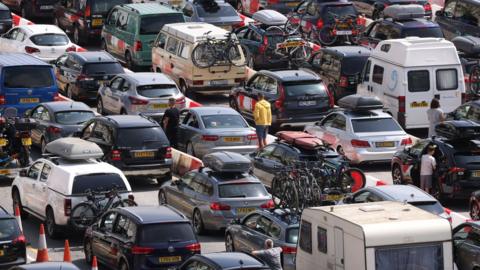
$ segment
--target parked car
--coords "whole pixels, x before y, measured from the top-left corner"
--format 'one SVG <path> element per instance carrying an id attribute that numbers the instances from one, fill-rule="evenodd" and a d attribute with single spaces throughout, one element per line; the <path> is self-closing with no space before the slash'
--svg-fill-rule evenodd
<path id="1" fill-rule="evenodd" d="M 129 3 L 131 0 L 86 0 L 82 1 L 66 0 L 61 0 L 54 6 L 54 17 L 53 15 L 54 24 L 65 30 L 67 33 L 71 33 L 73 36 L 73 41 L 75 44 L 82 45 L 88 44 L 92 41 L 98 41 L 100 37 L 101 31 L 108 13 L 114 6 Z M 128 18 L 124 16 L 125 21 Z"/>
<path id="2" fill-rule="evenodd" d="M 52 18 L 54 5 L 60 0 L 24 0 L 20 1 L 16 0 L 2 0 L 3 3 L 9 7 L 13 11 L 17 12 L 21 17 L 29 19 L 40 18 Z"/>
<path id="3" fill-rule="evenodd" d="M 188 219 L 178 211 L 168 206 L 139 206 L 135 207 L 126 207 L 109 210 L 85 232 L 84 241 L 84 252 L 87 263 L 91 264 L 94 255 L 100 263 L 112 269 L 175 269 L 180 264 L 195 254 L 200 254 L 201 246 Z M 112 247 L 116 249 L 115 256 L 111 256 Z"/>
<path id="4" fill-rule="evenodd" d="M 184 108 L 186 103 L 185 98 L 178 88 L 175 82 L 164 74 L 158 73 L 148 73 L 127 73 L 118 75 L 108 83 L 100 87 L 98 91 L 97 102 L 97 111 L 101 114 L 142 114 L 151 117 L 160 123 L 165 110 L 168 108 L 168 101 L 171 97 L 176 99 L 176 107 L 180 110 Z"/>
<path id="5" fill-rule="evenodd" d="M 81 130 L 82 124 L 89 120 L 95 116 L 94 112 L 85 104 L 80 102 L 60 101 L 55 102 L 50 102 L 42 103 L 31 110 L 27 112 L 26 116 L 35 120 L 36 126 L 33 130 L 31 130 L 32 143 L 40 148 L 44 153 L 46 145 L 50 142 L 63 137 L 68 137 Z"/>
<path id="6" fill-rule="evenodd" d="M 225 243 L 227 252 L 241 252 L 250 253 L 254 250 L 260 250 L 264 249 L 264 243 L 266 239 L 272 239 L 274 242 L 274 246 L 282 248 L 282 267 L 286 270 L 295 270 L 295 259 L 299 229 L 300 216 L 291 213 L 288 209 L 273 209 L 271 210 L 260 210 L 251 213 L 240 220 L 237 220 L 228 227 L 225 232 Z"/>
<path id="7" fill-rule="evenodd" d="M 384 17 L 383 11 L 387 7 L 395 5 L 403 5 L 414 4 L 419 5 L 423 7 L 425 12 L 424 16 L 428 18 L 432 18 L 432 7 L 428 1 L 424 0 L 402 1 L 404 0 L 367 0 L 363 1 L 359 0 L 353 0 L 352 2 L 359 13 L 364 14 L 369 17 L 375 20 Z"/>
<path id="8" fill-rule="evenodd" d="M 234 89 L 230 95 L 229 100 L 230 106 L 236 110 L 244 117 L 248 120 L 253 122 L 253 116 L 254 106 L 258 99 L 258 94 L 262 93 L 272 106 L 272 130 L 277 130 L 282 128 L 303 127 L 308 124 L 318 121 L 321 117 L 326 115 L 334 106 L 334 101 L 333 96 L 327 88 L 319 76 L 312 72 L 301 70 L 290 70 L 270 71 L 262 70 L 255 73 L 245 85 L 246 86 Z"/>
<path id="9" fill-rule="evenodd" d="M 468 221 L 459 225 L 453 229 L 453 243 L 454 261 L 456 265 L 458 270 L 466 270 L 475 269 L 478 265 L 478 260 L 477 259 L 480 252 L 480 244 L 478 240 L 480 236 L 480 222 Z"/>
<path id="10" fill-rule="evenodd" d="M 12 266 L 19 265 L 27 263 L 26 239 L 23 234 L 15 217 L 2 207 L 0 207 L 0 240 L 2 243 L 2 248 L 0 252 L 0 268 L 7 268 Z"/>
<path id="11" fill-rule="evenodd" d="M 13 24 L 13 22 L 11 12 L 9 8 L 7 6 L 2 3 L 0 3 L 0 34 L 2 34 L 8 31 L 9 31 Z"/>
<path id="12" fill-rule="evenodd" d="M 123 199 L 132 196 L 131 188 L 127 180 L 121 171 L 108 163 L 97 161 L 103 154 L 102 150 L 95 144 L 76 138 L 69 137 L 56 140 L 47 144 L 45 150 L 50 153 L 49 157 L 37 159 L 31 166 L 21 171 L 19 176 L 14 179 L 11 189 L 11 194 L 14 207 L 18 204 L 22 216 L 26 217 L 31 214 L 46 223 L 46 234 L 51 238 L 56 238 L 68 229 L 71 210 L 78 204 L 86 200 L 85 189 L 107 191 L 116 186 Z"/>
<path id="13" fill-rule="evenodd" d="M 274 10 L 285 15 L 292 11 L 299 3 L 299 0 L 277 0 L 279 1 L 271 0 L 266 1 L 254 0 L 231 0 L 230 2 L 239 12 L 248 16 L 252 16 L 256 12 L 263 10 Z"/>
<path id="14" fill-rule="evenodd" d="M 212 24 L 222 28 L 228 31 L 232 31 L 233 27 L 239 24 L 243 21 L 233 6 L 221 0 L 187 0 L 182 10 L 182 11 L 186 21 L 191 22 L 203 22 Z"/>
<path id="15" fill-rule="evenodd" d="M 190 258 L 177 269 L 182 270 L 205 269 L 214 270 L 239 270 L 243 269 L 256 270 L 264 270 L 271 269 L 265 263 L 249 254 L 233 252 L 220 252 L 216 253 L 211 253 L 193 256 Z"/>
<path id="16" fill-rule="evenodd" d="M 105 84 L 109 81 L 116 75 L 121 74 L 125 72 L 120 63 L 108 53 L 98 51 L 100 52 L 72 52 L 62 55 L 54 63 L 56 71 L 55 75 L 59 86 L 60 91 L 70 99 L 96 99 L 99 87 L 103 84 Z"/>
<path id="17" fill-rule="evenodd" d="M 254 128 L 250 127 L 243 117 L 236 111 L 230 108 L 220 107 L 197 107 L 181 111 L 180 116 L 180 124 L 178 130 L 178 142 L 179 148 L 187 153 L 201 158 L 206 154 L 218 151 L 228 151 L 246 154 L 254 152 L 257 148 L 257 137 Z"/>
<path id="18" fill-rule="evenodd" d="M 167 204 L 177 209 L 182 212 L 191 219 L 194 229 L 197 234 L 204 234 L 206 230 L 221 230 L 226 228 L 234 219 L 242 217 L 249 213 L 258 209 L 269 209 L 274 207 L 274 202 L 260 181 L 254 176 L 249 173 L 250 165 L 250 160 L 238 154 L 229 152 L 218 152 L 205 156 L 204 160 L 207 167 L 188 172 L 178 180 L 175 180 L 161 187 L 158 194 L 159 204 Z M 209 159 L 213 159 L 217 163 L 228 163 L 228 165 L 222 165 L 219 169 L 205 162 Z M 249 164 L 246 169 L 227 170 L 231 168 L 239 167 L 244 164 Z"/>
<path id="19" fill-rule="evenodd" d="M 98 144 L 102 148 L 104 155 L 102 159 L 120 169 L 127 176 L 142 176 L 156 178 L 159 183 L 165 180 L 171 180 L 171 174 L 172 154 L 167 137 L 158 123 L 146 117 L 139 115 L 119 115 L 117 116 L 98 116 L 85 123 L 83 129 L 79 134 L 81 138 Z"/>
<path id="20" fill-rule="evenodd" d="M 14 267 L 13 267 L 8 270 L 79 270 L 79 268 L 72 263 L 66 262 L 42 262 L 38 263 L 32 263 L 21 265 Z"/>
<path id="21" fill-rule="evenodd" d="M 478 23 L 480 19 L 480 15 L 475 12 L 480 6 L 478 2 L 470 0 L 446 0 L 442 9 L 436 12 L 435 20 L 440 26 L 446 39 L 451 40 L 457 36 L 466 36 L 468 35 L 478 37 L 480 33 L 480 29 Z"/>
<path id="22" fill-rule="evenodd" d="M 318 73 L 326 85 L 329 92 L 333 95 L 336 103 L 341 98 L 352 94 L 356 94 L 357 86 L 360 81 L 361 77 L 360 75 L 369 57 L 371 52 L 369 49 L 357 46 L 336 46 L 334 47 L 325 47 L 313 55 L 310 61 L 311 69 Z"/>
<path id="23" fill-rule="evenodd" d="M 447 119 L 450 120 L 469 120 L 478 123 L 480 123 L 480 100 L 475 100 L 463 104 L 461 105 L 456 109 L 447 115 Z"/>
<path id="24" fill-rule="evenodd" d="M 110 53 L 126 64 L 129 69 L 134 70 L 150 67 L 152 63 L 152 44 L 164 24 L 185 22 L 184 17 L 180 11 L 171 7 L 157 3 L 142 3 L 140 4 L 132 4 L 116 6 L 109 14 L 107 18 L 101 34 L 101 39 L 102 49 Z"/>
<path id="25" fill-rule="evenodd" d="M 47 102 L 57 100 L 58 96 L 58 88 L 55 79 L 54 71 L 52 66 L 44 62 L 33 56 L 20 53 L 0 53 L 0 112 L 9 107 L 13 107 L 17 109 L 18 115 L 22 115 L 26 111 L 33 108 L 42 102 Z"/>

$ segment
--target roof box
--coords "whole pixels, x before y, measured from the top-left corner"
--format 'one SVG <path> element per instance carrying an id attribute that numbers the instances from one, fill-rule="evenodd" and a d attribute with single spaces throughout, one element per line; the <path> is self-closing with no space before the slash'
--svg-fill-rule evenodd
<path id="1" fill-rule="evenodd" d="M 49 153 L 59 156 L 66 159 L 77 160 L 87 159 L 94 158 L 101 158 L 104 154 L 101 148 L 97 144 L 77 138 L 73 137 L 67 137 L 58 139 L 47 144 L 45 150 Z"/>
<path id="2" fill-rule="evenodd" d="M 388 17 L 393 19 L 394 20 L 405 20 L 417 18 L 424 18 L 425 14 L 424 8 L 420 5 L 411 4 L 407 5 L 392 5 L 385 8 L 383 12 L 385 17 Z"/>
<path id="3" fill-rule="evenodd" d="M 309 150 L 313 150 L 319 147 L 320 146 L 324 146 L 324 144 L 322 140 L 310 134 L 304 132 L 298 131 L 282 131 L 276 133 L 277 138 L 295 146 L 305 149 Z"/>
<path id="4" fill-rule="evenodd" d="M 451 121 L 446 121 L 439 124 L 434 128 L 438 136 L 441 136 L 451 140 L 456 140 L 460 139 L 460 140 L 472 138 L 476 138 L 480 137 L 480 125 L 472 121 L 468 120 L 455 120 Z"/>
<path id="5" fill-rule="evenodd" d="M 254 20 L 266 25 L 284 25 L 288 19 L 287 18 L 287 17 L 280 13 L 274 10 L 262 10 L 255 12 L 252 17 L 253 19 Z"/>
<path id="6" fill-rule="evenodd" d="M 338 106 L 345 109 L 352 110 L 368 110 L 381 109 L 384 107 L 382 102 L 376 97 L 365 97 L 360 95 L 354 94 L 356 95 L 351 95 L 344 97 L 339 100 L 338 101 Z"/>
<path id="7" fill-rule="evenodd" d="M 457 36 L 450 41 L 454 44 L 458 51 L 460 51 L 468 55 L 473 55 L 480 54 L 480 38 L 479 38 L 472 36 Z"/>
<path id="8" fill-rule="evenodd" d="M 208 154 L 203 157 L 203 162 L 205 166 L 215 171 L 220 172 L 239 172 L 237 173 L 249 172 L 251 168 L 251 161 L 247 158 L 240 154 L 226 151 L 222 151 L 220 152 L 216 152 Z"/>

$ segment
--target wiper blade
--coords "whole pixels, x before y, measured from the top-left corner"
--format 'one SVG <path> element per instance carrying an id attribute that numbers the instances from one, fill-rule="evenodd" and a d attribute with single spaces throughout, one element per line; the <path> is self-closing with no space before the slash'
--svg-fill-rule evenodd
<path id="1" fill-rule="evenodd" d="M 240 194 L 242 195 L 237 195 L 229 196 L 229 198 L 244 198 L 248 197 L 244 194 Z"/>

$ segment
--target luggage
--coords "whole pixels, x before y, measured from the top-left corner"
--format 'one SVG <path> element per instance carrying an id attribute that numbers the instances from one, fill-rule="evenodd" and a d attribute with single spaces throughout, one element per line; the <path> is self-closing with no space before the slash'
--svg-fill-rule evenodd
<path id="1" fill-rule="evenodd" d="M 339 100 L 338 101 L 338 106 L 345 109 L 354 110 L 368 110 L 381 109 L 384 107 L 382 102 L 381 101 L 381 100 L 376 97 L 365 97 L 360 95 L 354 94 L 356 95 L 351 95 L 344 97 Z"/>
<path id="2" fill-rule="evenodd" d="M 45 149 L 48 153 L 59 156 L 66 159 L 77 160 L 87 159 L 94 158 L 101 158 L 104 154 L 101 148 L 97 144 L 74 137 L 67 137 L 58 139 L 47 144 Z"/>
<path id="3" fill-rule="evenodd" d="M 459 140 L 475 138 L 480 138 L 480 125 L 472 121 L 468 120 L 454 120 L 452 121 L 446 121 L 439 124 L 434 128 L 438 136 L 444 137 L 450 140 Z"/>
<path id="4" fill-rule="evenodd" d="M 276 133 L 277 138 L 295 146 L 298 147 L 309 150 L 313 150 L 320 146 L 324 146 L 324 144 L 322 140 L 310 134 L 304 132 L 298 131 L 282 131 Z"/>
<path id="5" fill-rule="evenodd" d="M 208 154 L 203 157 L 203 162 L 205 167 L 208 167 L 213 170 L 219 172 L 239 172 L 237 173 L 249 172 L 251 168 L 251 161 L 243 155 L 236 153 L 225 151 L 217 152 Z"/>
<path id="6" fill-rule="evenodd" d="M 408 5 L 393 5 L 386 7 L 383 11 L 384 17 L 388 17 L 393 19 L 394 20 L 406 20 L 416 18 L 422 18 L 425 16 L 425 12 L 423 6 L 414 4 L 410 4 Z"/>
<path id="7" fill-rule="evenodd" d="M 480 38 L 475 37 L 471 36 L 457 36 L 450 41 L 454 44 L 458 51 L 460 51 L 468 55 L 476 55 L 480 53 Z"/>

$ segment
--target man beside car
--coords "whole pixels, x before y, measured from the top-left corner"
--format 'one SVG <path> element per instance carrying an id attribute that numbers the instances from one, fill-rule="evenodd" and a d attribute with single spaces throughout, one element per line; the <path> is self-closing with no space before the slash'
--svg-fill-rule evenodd
<path id="1" fill-rule="evenodd" d="M 266 263 L 272 270 L 282 270 L 281 262 L 281 258 L 282 248 L 280 247 L 274 247 L 274 242 L 270 239 L 266 239 L 264 245 L 265 245 L 265 249 L 261 250 L 256 250 L 252 251 L 252 255 L 256 256 Z"/>
<path id="2" fill-rule="evenodd" d="M 429 194 L 432 188 L 433 177 L 433 173 L 436 168 L 436 161 L 433 155 L 434 155 L 436 149 L 436 145 L 429 145 L 427 149 L 427 153 L 423 155 L 422 155 L 421 159 L 420 182 L 420 188 L 426 192 Z"/>
<path id="3" fill-rule="evenodd" d="M 180 112 L 179 111 L 176 107 L 176 102 L 175 98 L 170 98 L 168 102 L 169 107 L 165 112 L 162 119 L 162 126 L 165 131 L 165 133 L 170 143 L 170 147 L 177 148 L 177 135 L 179 123 L 179 116 Z"/>
<path id="4" fill-rule="evenodd" d="M 259 147 L 260 148 L 266 147 L 266 139 L 268 132 L 268 127 L 271 126 L 272 117 L 271 112 L 271 106 L 269 102 L 265 100 L 264 94 L 260 93 L 258 95 L 258 101 L 255 105 L 254 112 L 253 111 L 254 116 L 254 120 L 256 127 L 256 131 L 258 139 Z"/>

